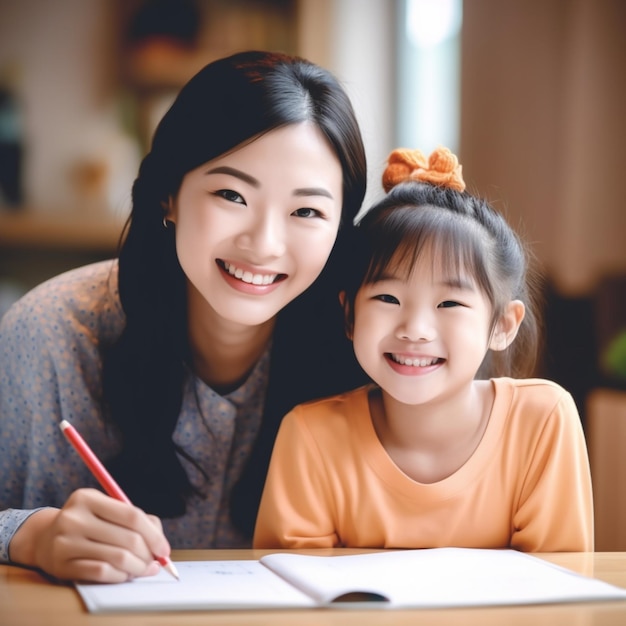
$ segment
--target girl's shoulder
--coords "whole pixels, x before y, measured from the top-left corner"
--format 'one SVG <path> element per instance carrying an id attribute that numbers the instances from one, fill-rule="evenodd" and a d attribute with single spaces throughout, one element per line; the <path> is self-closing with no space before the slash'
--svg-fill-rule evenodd
<path id="1" fill-rule="evenodd" d="M 298 412 L 310 415 L 341 412 L 342 413 L 348 413 L 356 407 L 367 403 L 368 393 L 372 385 L 368 384 L 339 393 L 328 396 L 318 398 L 299 404 L 296 408 Z"/>
<path id="2" fill-rule="evenodd" d="M 519 401 L 531 401 L 534 399 L 549 400 L 557 400 L 565 396 L 570 396 L 569 392 L 557 382 L 551 380 L 538 378 L 517 379 L 504 377 L 491 379 L 497 393 L 510 395 Z"/>
<path id="3" fill-rule="evenodd" d="M 574 418 L 576 422 L 580 421 L 579 413 L 572 396 L 564 387 L 554 381 L 538 378 L 521 379 L 505 378 L 492 379 L 495 391 L 495 399 L 494 410 L 508 414 L 510 418 L 517 416 L 524 424 L 552 422 L 568 422 Z"/>
<path id="4" fill-rule="evenodd" d="M 362 420 L 369 420 L 369 411 L 368 394 L 370 386 L 366 385 L 342 393 L 320 398 L 302 403 L 295 407 L 285 419 L 308 429 L 316 431 L 330 432 L 340 430 L 358 428 Z"/>

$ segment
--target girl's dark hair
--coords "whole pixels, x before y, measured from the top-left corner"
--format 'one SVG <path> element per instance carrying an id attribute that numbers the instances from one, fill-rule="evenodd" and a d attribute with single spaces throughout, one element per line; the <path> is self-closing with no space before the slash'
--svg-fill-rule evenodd
<path id="1" fill-rule="evenodd" d="M 357 266 L 347 283 L 346 294 L 347 302 L 353 304 L 360 285 L 377 282 L 390 266 L 410 273 L 424 251 L 432 252 L 433 262 L 441 261 L 445 272 L 458 277 L 461 270 L 470 272 L 492 305 L 491 331 L 504 311 L 506 304 L 514 298 L 525 303 L 526 313 L 515 341 L 503 352 L 489 351 L 477 377 L 506 376 L 525 377 L 533 374 L 538 354 L 540 333 L 537 316 L 537 276 L 529 266 L 529 257 L 521 240 L 504 218 L 483 199 L 468 193 L 428 183 L 407 181 L 394 186 L 385 197 L 364 214 L 358 224 L 358 236 L 355 255 Z"/>
<path id="2" fill-rule="evenodd" d="M 233 517 L 241 528 L 251 534 L 271 448 L 279 420 L 296 403 L 336 390 L 334 385 L 353 384 L 348 372 L 341 372 L 333 382 L 331 340 L 341 345 L 341 338 L 327 331 L 335 322 L 335 308 L 353 224 L 365 194 L 366 160 L 360 132 L 349 98 L 337 80 L 328 71 L 305 60 L 279 53 L 248 51 L 215 61 L 196 74 L 184 87 L 156 129 L 151 149 L 143 160 L 132 191 L 132 210 L 119 258 L 119 292 L 127 323 L 117 343 L 104 351 L 103 387 L 106 418 L 120 434 L 121 452 L 108 465 L 132 500 L 146 511 L 168 518 L 184 514 L 188 497 L 195 492 L 176 454 L 185 455 L 171 440 L 180 410 L 190 354 L 187 335 L 186 278 L 177 259 L 173 226 L 163 228 L 164 203 L 175 196 L 186 172 L 276 128 L 307 121 L 319 128 L 338 157 L 343 171 L 342 227 L 325 269 L 311 288 L 280 312 L 273 342 L 269 387 L 262 427 L 254 454 L 233 496 Z M 361 371 L 355 366 L 348 371 L 355 372 L 355 381 L 360 382 Z M 328 371 L 314 372 L 314 367 L 326 367 Z"/>

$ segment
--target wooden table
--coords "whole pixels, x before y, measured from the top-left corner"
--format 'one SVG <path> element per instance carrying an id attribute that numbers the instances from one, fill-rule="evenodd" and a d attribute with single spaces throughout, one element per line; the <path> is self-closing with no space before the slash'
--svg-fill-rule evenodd
<path id="1" fill-rule="evenodd" d="M 124 614 L 114 615 L 92 615 L 86 611 L 77 592 L 70 586 L 53 584 L 34 571 L 12 566 L 0 565 L 0 626 L 7 626 L 185 626 L 189 625 L 252 626 L 367 626 L 371 624 L 395 626 L 416 625 L 422 626 L 459 624 L 463 626 L 626 626 L 626 602 L 603 602 L 528 606 L 433 610 L 392 610 L 378 611 L 313 609 L 303 610 L 255 611 L 221 611 Z M 554 563 L 626 588 L 626 552 L 607 552 L 603 553 L 566 553 L 537 555 Z M 268 551 L 256 550 L 198 550 L 194 551 L 174 551 L 172 560 L 257 559 Z M 327 555 L 363 552 L 355 550 L 302 551 L 302 552 Z"/>

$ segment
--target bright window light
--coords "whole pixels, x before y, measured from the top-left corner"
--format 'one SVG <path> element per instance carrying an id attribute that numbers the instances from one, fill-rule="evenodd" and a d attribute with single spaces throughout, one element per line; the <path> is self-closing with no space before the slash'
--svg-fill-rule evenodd
<path id="1" fill-rule="evenodd" d="M 461 0 L 409 0 L 407 4 L 406 19 L 407 37 L 416 47 L 432 47 L 458 35 L 461 25 L 461 17 L 462 13 Z"/>
<path id="2" fill-rule="evenodd" d="M 462 17 L 462 0 L 404 0 L 404 11 L 400 12 L 401 22 L 398 26 L 399 41 L 398 110 L 397 144 L 405 147 L 416 148 L 428 153 L 441 144 L 458 153 L 459 149 L 460 61 L 460 44 Z"/>

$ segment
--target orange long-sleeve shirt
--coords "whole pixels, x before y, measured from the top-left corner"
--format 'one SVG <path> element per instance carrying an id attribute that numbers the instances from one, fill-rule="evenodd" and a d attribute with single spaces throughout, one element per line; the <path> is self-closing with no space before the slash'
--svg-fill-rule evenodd
<path id="1" fill-rule="evenodd" d="M 529 552 L 593 551 L 593 510 L 591 481 L 586 445 L 577 409 L 570 394 L 554 383 L 539 379 L 524 380 L 494 379 L 495 401 L 483 439 L 469 460 L 451 476 L 432 484 L 419 484 L 399 470 L 378 440 L 370 417 L 367 388 L 298 406 L 283 420 L 275 445 L 257 521 L 253 546 L 261 548 L 316 548 L 325 547 L 420 548 L 449 546 L 491 548 L 509 547 Z"/>

